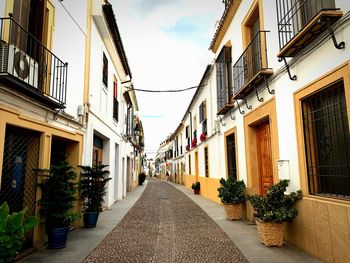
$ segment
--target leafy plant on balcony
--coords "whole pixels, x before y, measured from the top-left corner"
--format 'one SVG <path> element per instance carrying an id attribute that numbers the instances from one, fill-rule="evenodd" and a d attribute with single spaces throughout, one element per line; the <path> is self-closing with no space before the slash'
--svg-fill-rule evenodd
<path id="1" fill-rule="evenodd" d="M 193 149 L 194 146 L 195 148 L 197 144 L 197 140 L 195 136 L 192 140 L 191 145 Z"/>
<path id="2" fill-rule="evenodd" d="M 200 136 L 200 138 L 201 142 L 205 141 L 207 137 L 206 133 L 204 131 Z"/>

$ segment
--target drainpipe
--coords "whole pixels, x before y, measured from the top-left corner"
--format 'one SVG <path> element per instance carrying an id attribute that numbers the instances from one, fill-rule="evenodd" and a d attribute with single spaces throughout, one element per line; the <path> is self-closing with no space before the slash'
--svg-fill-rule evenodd
<path id="1" fill-rule="evenodd" d="M 192 145 L 192 115 L 191 111 L 189 111 L 190 117 L 190 148 Z"/>

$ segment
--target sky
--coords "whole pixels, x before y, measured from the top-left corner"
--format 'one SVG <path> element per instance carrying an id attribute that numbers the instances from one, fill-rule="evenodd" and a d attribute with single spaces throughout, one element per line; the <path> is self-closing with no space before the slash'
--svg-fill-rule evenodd
<path id="1" fill-rule="evenodd" d="M 116 0 L 110 0 L 114 11 L 128 61 L 132 74 L 132 79 L 135 89 L 164 90 L 183 89 L 198 85 L 207 65 L 213 61 L 214 56 L 208 48 L 214 35 L 217 24 L 224 10 L 224 5 L 221 0 L 130 0 L 126 1 Z M 145 134 L 145 151 L 148 157 L 153 157 L 158 149 L 161 142 L 175 130 L 182 119 L 195 91 L 191 90 L 186 92 L 176 93 L 152 93 L 136 92 L 139 108 L 139 115 L 142 121 Z"/>

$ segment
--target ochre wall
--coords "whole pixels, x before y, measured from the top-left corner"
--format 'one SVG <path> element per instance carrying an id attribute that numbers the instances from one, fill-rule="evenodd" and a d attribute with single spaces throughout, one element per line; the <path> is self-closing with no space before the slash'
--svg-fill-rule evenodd
<path id="1" fill-rule="evenodd" d="M 328 200 L 322 200 L 322 198 L 313 198 L 305 197 L 295 205 L 300 213 L 292 222 L 287 224 L 285 235 L 285 239 L 289 242 L 326 262 L 350 262 L 350 206 L 347 201 L 344 204 L 332 202 Z"/>
<path id="2" fill-rule="evenodd" d="M 220 186 L 219 179 L 213 178 L 199 177 L 200 187 L 200 193 L 202 196 L 207 198 L 217 203 L 221 203 L 221 201 L 219 197 L 218 198 L 218 193 L 217 188 L 221 187 Z M 186 187 L 191 189 L 192 183 L 195 182 L 195 176 L 189 175 L 185 175 L 185 185 Z"/>
<path id="3" fill-rule="evenodd" d="M 40 133 L 39 168 L 49 168 L 51 156 L 51 145 L 53 136 L 56 137 L 65 138 L 68 144 L 69 158 L 70 164 L 76 169 L 74 169 L 79 175 L 79 170 L 77 166 L 81 164 L 82 158 L 83 134 L 76 132 L 70 132 L 56 127 L 45 122 L 42 122 L 27 116 L 25 116 L 13 109 L 4 106 L 0 106 L 0 161 L 0 186 L 1 184 L 2 163 L 4 152 L 5 130 L 7 124 L 36 131 Z M 40 218 L 39 226 L 34 229 L 34 246 L 39 247 L 45 242 L 45 233 L 44 218 Z M 74 211 L 80 211 L 81 209 L 79 202 L 75 202 Z M 36 204 L 36 215 L 40 216 L 40 207 Z M 38 201 L 41 197 L 41 193 L 39 188 L 36 197 Z M 75 226 L 79 225 L 79 222 L 76 222 Z"/>

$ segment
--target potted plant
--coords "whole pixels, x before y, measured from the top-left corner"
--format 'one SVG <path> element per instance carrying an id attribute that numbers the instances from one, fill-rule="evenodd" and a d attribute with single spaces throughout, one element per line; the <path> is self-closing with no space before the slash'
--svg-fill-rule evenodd
<path id="1" fill-rule="evenodd" d="M 204 131 L 200 136 L 200 138 L 201 142 L 205 141 L 207 137 L 206 133 Z"/>
<path id="2" fill-rule="evenodd" d="M 62 160 L 55 165 L 52 165 L 50 169 L 36 169 L 39 171 L 39 175 L 43 178 L 39 185 L 42 191 L 42 195 L 39 201 L 46 221 L 46 230 L 48 237 L 48 248 L 55 249 L 65 248 L 68 234 L 72 222 L 76 221 L 80 218 L 80 214 L 72 211 L 73 203 L 76 199 L 77 189 L 77 184 L 74 180 L 76 179 L 77 175 L 69 164 L 66 155 Z"/>
<path id="3" fill-rule="evenodd" d="M 192 183 L 191 189 L 192 188 L 194 190 L 194 194 L 199 195 L 200 191 L 200 182 L 196 182 Z"/>
<path id="4" fill-rule="evenodd" d="M 190 145 L 188 145 L 190 144 L 186 145 L 186 151 L 189 151 L 190 149 Z"/>
<path id="5" fill-rule="evenodd" d="M 261 242 L 267 246 L 283 246 L 283 237 L 285 222 L 290 221 L 298 215 L 298 210 L 292 206 L 296 201 L 302 198 L 302 194 L 301 191 L 293 192 L 287 195 L 284 194 L 289 183 L 289 180 L 281 180 L 279 183 L 274 185 L 269 188 L 265 196 L 257 195 L 248 195 L 247 198 L 252 205 L 255 211 L 254 215 L 256 220 L 257 227 Z"/>
<path id="6" fill-rule="evenodd" d="M 84 226 L 90 228 L 96 227 L 97 222 L 99 214 L 102 210 L 104 198 L 107 192 L 106 183 L 112 179 L 108 177 L 109 171 L 104 169 L 109 165 L 98 164 L 91 166 L 79 166 L 81 169 L 80 185 L 81 191 L 81 196 L 84 209 L 84 214 L 83 218 L 84 222 Z"/>
<path id="7" fill-rule="evenodd" d="M 8 203 L 4 202 L 0 208 L 0 262 L 14 262 L 16 256 L 18 252 L 22 247 L 25 238 L 25 234 L 30 231 L 38 224 L 39 220 L 37 217 L 31 216 L 25 220 L 25 213 L 26 209 L 19 212 L 15 212 L 10 215 Z"/>
<path id="8" fill-rule="evenodd" d="M 191 145 L 193 149 L 194 146 L 195 148 L 197 144 L 197 140 L 195 136 L 192 140 Z"/>
<path id="9" fill-rule="evenodd" d="M 139 185 L 143 185 L 144 182 L 146 178 L 146 174 L 142 172 L 143 173 L 140 173 L 138 178 L 139 180 Z"/>
<path id="10" fill-rule="evenodd" d="M 225 209 L 227 219 L 232 220 L 240 220 L 242 212 L 242 204 L 245 200 L 244 189 L 245 191 L 245 185 L 243 180 L 237 180 L 232 177 L 228 177 L 228 179 L 221 178 L 220 181 L 221 187 L 217 189 L 219 193 L 219 197 Z"/>

